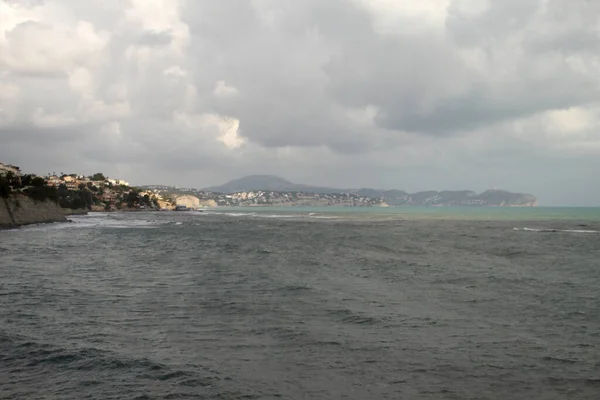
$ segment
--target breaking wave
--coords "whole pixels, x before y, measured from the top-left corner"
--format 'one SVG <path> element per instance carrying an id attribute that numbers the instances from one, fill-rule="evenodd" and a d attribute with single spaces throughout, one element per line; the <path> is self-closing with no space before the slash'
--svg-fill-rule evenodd
<path id="1" fill-rule="evenodd" d="M 522 228 L 516 228 L 516 227 L 512 229 L 516 231 L 536 232 L 559 233 L 600 233 L 600 231 L 595 230 L 575 229 L 563 229 L 541 228 L 530 228 L 526 227 Z"/>

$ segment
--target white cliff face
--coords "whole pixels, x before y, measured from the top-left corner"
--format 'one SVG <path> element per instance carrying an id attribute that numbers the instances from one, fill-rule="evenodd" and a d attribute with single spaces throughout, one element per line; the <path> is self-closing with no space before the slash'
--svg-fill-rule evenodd
<path id="1" fill-rule="evenodd" d="M 66 222 L 67 210 L 63 209 L 57 204 L 50 201 L 36 202 L 29 198 L 24 196 L 15 196 L 17 197 L 0 198 L 0 228 L 4 228 L 30 224 L 56 222 Z"/>
<path id="2" fill-rule="evenodd" d="M 215 200 L 209 199 L 202 199 L 204 200 L 200 200 L 200 206 L 203 207 L 207 207 L 212 208 L 217 207 L 217 204 Z"/>
<path id="3" fill-rule="evenodd" d="M 192 209 L 204 207 L 217 207 L 216 201 L 211 199 L 199 199 L 198 197 L 191 195 L 181 195 L 176 197 L 175 201 L 177 206 L 185 206 Z"/>
<path id="4" fill-rule="evenodd" d="M 188 208 L 199 208 L 200 204 L 200 200 L 196 197 L 191 195 L 180 195 L 182 196 L 177 196 L 175 200 L 177 206 L 185 206 Z"/>

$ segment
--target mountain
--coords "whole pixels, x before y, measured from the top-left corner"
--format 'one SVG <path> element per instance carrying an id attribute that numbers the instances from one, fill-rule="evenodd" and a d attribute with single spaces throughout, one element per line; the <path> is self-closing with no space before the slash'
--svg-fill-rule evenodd
<path id="1" fill-rule="evenodd" d="M 203 189 L 204 191 L 229 194 L 231 193 L 252 191 L 257 190 L 261 190 L 279 192 L 303 192 L 320 194 L 323 193 L 338 193 L 347 192 L 347 190 L 336 189 L 332 188 L 303 185 L 293 183 L 283 178 L 271 175 L 251 175 L 230 181 L 220 186 L 211 187 Z"/>
<path id="2" fill-rule="evenodd" d="M 380 190 L 368 188 L 352 189 L 344 189 L 296 184 L 280 177 L 269 175 L 251 175 L 230 181 L 222 185 L 203 189 L 202 191 L 228 194 L 240 192 L 259 191 L 286 192 L 299 192 L 319 194 L 329 194 L 350 193 L 365 197 L 380 199 L 390 205 L 440 205 L 519 206 L 532 206 L 537 205 L 537 198 L 531 194 L 515 193 L 503 190 L 488 190 L 480 194 L 469 190 L 447 191 L 424 191 L 411 194 L 401 190 Z"/>
<path id="3" fill-rule="evenodd" d="M 504 190 L 488 190 L 474 197 L 486 202 L 487 204 L 496 205 L 517 206 L 525 204 L 532 205 L 537 205 L 537 201 L 536 197 L 530 194 L 514 193 L 509 192 Z"/>

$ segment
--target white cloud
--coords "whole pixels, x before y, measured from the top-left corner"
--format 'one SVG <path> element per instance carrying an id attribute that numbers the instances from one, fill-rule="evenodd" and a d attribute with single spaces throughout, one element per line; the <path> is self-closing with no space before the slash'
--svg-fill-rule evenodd
<path id="1" fill-rule="evenodd" d="M 193 137 L 199 142 L 205 145 L 209 145 L 210 141 L 219 141 L 228 149 L 236 149 L 241 147 L 246 143 L 245 139 L 239 136 L 239 120 L 230 117 L 226 117 L 216 114 L 189 114 L 181 112 L 175 112 L 173 116 L 173 120 L 177 125 L 182 127 L 188 137 Z"/>
<path id="2" fill-rule="evenodd" d="M 236 149 L 242 147 L 246 143 L 245 139 L 239 136 L 239 120 L 231 118 L 222 119 L 217 123 L 221 132 L 221 134 L 218 139 L 229 149 Z"/>
<path id="3" fill-rule="evenodd" d="M 416 34 L 431 33 L 440 34 L 444 30 L 447 13 L 447 9 L 452 1 L 448 0 L 431 0 L 409 1 L 385 0 L 355 0 L 361 6 L 368 10 L 374 21 L 374 27 L 379 33 L 386 34 L 403 33 Z"/>
<path id="4" fill-rule="evenodd" d="M 216 82 L 215 89 L 213 90 L 213 94 L 219 98 L 225 98 L 229 97 L 234 96 L 238 93 L 238 91 L 235 87 L 231 86 L 229 86 L 222 80 L 220 80 Z"/>
<path id="5" fill-rule="evenodd" d="M 17 24 L 11 29 L 6 29 L 0 42 L 0 66 L 15 73 L 34 74 L 61 74 L 80 65 L 93 64 L 99 62 L 98 55 L 109 41 L 109 33 L 97 31 L 92 24 L 86 21 L 79 21 L 73 25 L 68 25 L 53 21 L 35 21 L 27 20 Z"/>
<path id="6" fill-rule="evenodd" d="M 591 129 L 598 125 L 600 121 L 598 118 L 598 109 L 594 110 L 591 110 L 580 107 L 574 107 L 572 108 L 557 110 L 552 110 L 545 113 L 545 117 L 547 120 L 548 128 L 556 131 L 564 135 L 568 135 L 577 134 Z"/>
<path id="7" fill-rule="evenodd" d="M 509 189 L 531 190 L 549 198 L 561 189 L 541 184 L 550 171 L 560 170 L 564 181 L 578 182 L 577 168 L 591 179 L 600 171 L 600 86 L 599 3 L 581 0 L 507 1 L 434 0 L 414 1 L 370 0 L 254 0 L 250 2 L 199 0 L 132 0 L 126 3 L 116 0 L 62 0 L 28 4 L 0 1 L 0 159 L 40 171 L 70 162 L 70 171 L 84 165 L 130 172 L 129 181 L 188 179 L 176 183 L 199 186 L 253 172 L 281 174 L 307 183 L 396 187 L 408 190 L 445 187 L 484 189 L 492 181 Z M 589 199 L 600 202 L 600 188 Z M 82 157 L 64 158 L 66 152 Z"/>
<path id="8" fill-rule="evenodd" d="M 89 98 L 93 97 L 95 90 L 93 78 L 92 74 L 89 70 L 85 68 L 80 67 L 76 68 L 68 73 L 68 80 L 69 86 L 73 92 L 74 92 L 85 98 Z"/>
<path id="9" fill-rule="evenodd" d="M 130 7 L 125 10 L 125 20 L 134 25 L 143 31 L 158 32 L 166 32 L 171 36 L 172 41 L 169 45 L 169 50 L 174 52 L 183 57 L 185 49 L 189 41 L 189 31 L 188 27 L 181 19 L 181 12 L 182 6 L 180 1 L 176 0 L 131 0 Z"/>
<path id="10" fill-rule="evenodd" d="M 179 66 L 175 65 L 171 66 L 164 70 L 164 74 L 167 76 L 178 78 L 184 77 L 188 74 Z"/>

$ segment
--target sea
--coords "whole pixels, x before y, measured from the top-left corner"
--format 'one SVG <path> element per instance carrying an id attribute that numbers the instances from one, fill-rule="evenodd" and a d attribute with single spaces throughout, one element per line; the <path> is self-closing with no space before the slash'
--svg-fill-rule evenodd
<path id="1" fill-rule="evenodd" d="M 486 208 L 454 207 L 342 208 L 297 208 L 249 208 L 178 212 L 93 213 L 70 217 L 70 223 L 35 225 L 0 232 L 0 399 L 359 399 L 600 399 L 600 208 Z"/>

